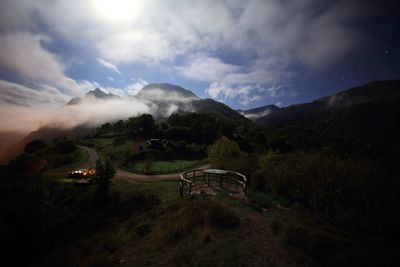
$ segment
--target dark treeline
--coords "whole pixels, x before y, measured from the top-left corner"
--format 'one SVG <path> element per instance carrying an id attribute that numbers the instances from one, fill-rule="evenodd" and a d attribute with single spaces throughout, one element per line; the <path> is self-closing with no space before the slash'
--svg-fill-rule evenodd
<path id="1" fill-rule="evenodd" d="M 242 123 L 238 123 L 216 115 L 193 113 L 188 113 L 184 114 L 173 114 L 165 121 L 156 123 L 152 116 L 148 114 L 144 114 L 132 117 L 126 120 L 120 120 L 113 123 L 107 122 L 97 129 L 98 135 L 110 134 L 111 133 L 125 135 L 133 137 L 150 138 L 157 138 L 166 139 L 174 141 L 183 141 L 188 144 L 192 143 L 200 145 L 209 145 L 215 142 L 219 138 L 224 136 L 237 142 L 242 150 L 249 152 L 253 152 L 260 149 L 267 149 L 267 143 L 266 137 L 260 127 L 250 122 Z M 271 145 L 277 146 L 280 144 L 271 142 Z"/>
<path id="2" fill-rule="evenodd" d="M 281 133 L 262 131 L 258 126 L 250 122 L 236 122 L 213 115 L 188 113 L 171 115 L 166 121 L 156 122 L 150 114 L 144 114 L 127 119 L 103 124 L 92 137 L 102 138 L 115 137 L 113 146 L 123 144 L 127 139 L 143 141 L 150 138 L 167 139 L 162 149 L 149 147 L 140 149 L 133 154 L 124 155 L 123 164 L 146 159 L 149 155 L 163 159 L 199 157 L 208 157 L 214 167 L 240 171 L 250 178 L 249 205 L 257 209 L 274 209 L 277 204 L 323 218 L 327 223 L 348 232 L 351 239 L 383 244 L 383 249 L 387 246 L 398 246 L 400 211 L 398 206 L 400 193 L 399 166 L 379 156 L 359 153 L 358 147 L 334 149 L 329 140 L 322 142 L 320 136 L 314 143 L 312 135 L 297 135 L 297 131 Z M 44 169 L 66 165 L 78 157 L 75 142 L 64 138 L 48 143 L 36 140 L 27 145 L 23 154 L 9 165 L 0 169 L 0 212 L 2 216 L 0 223 L 1 251 L 13 259 L 21 251 L 29 251 L 28 256 L 17 260 L 32 264 L 53 247 L 59 247 L 66 239 L 79 238 L 79 234 L 96 231 L 110 218 L 128 215 L 158 201 L 156 197 L 136 193 L 127 199 L 114 194 L 110 194 L 109 201 L 97 206 L 99 197 L 108 186 L 110 180 L 104 179 L 100 190 L 77 188 L 69 184 L 54 183 L 40 174 Z M 305 251 L 320 251 L 316 260 L 323 265 L 330 264 L 328 259 L 348 248 L 363 256 L 365 251 L 358 252 L 358 245 L 337 243 L 325 236 L 322 241 L 312 229 L 296 229 L 286 234 L 288 242 L 294 246 L 303 246 Z M 298 146 L 293 140 L 303 141 L 313 145 L 308 150 Z M 328 251 L 321 251 L 325 244 L 334 247 Z"/>

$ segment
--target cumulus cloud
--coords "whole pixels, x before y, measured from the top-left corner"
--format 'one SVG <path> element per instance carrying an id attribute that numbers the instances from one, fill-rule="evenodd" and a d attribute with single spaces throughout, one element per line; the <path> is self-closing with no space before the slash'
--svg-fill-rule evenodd
<path id="1" fill-rule="evenodd" d="M 70 97 L 60 93 L 56 88 L 46 85 L 41 88 L 36 90 L 15 83 L 7 82 L 9 81 L 0 80 L 0 103 L 4 104 L 22 106 L 28 107 L 51 106 L 58 106 L 63 104 L 67 102 Z"/>
<path id="2" fill-rule="evenodd" d="M 283 85 L 275 85 L 268 87 L 263 87 L 258 84 L 254 85 L 240 85 L 234 86 L 230 84 L 214 82 L 206 89 L 206 93 L 212 97 L 223 101 L 229 99 L 238 98 L 238 102 L 243 106 L 246 106 L 250 103 L 254 101 L 259 100 L 263 97 L 268 96 L 272 98 L 279 97 L 287 94 Z"/>
<path id="3" fill-rule="evenodd" d="M 121 73 L 117 67 L 113 64 L 104 60 L 105 59 L 97 58 L 95 59 L 103 66 L 121 75 Z"/>
<path id="4" fill-rule="evenodd" d="M 0 62 L 1 66 L 17 72 L 26 78 L 41 81 L 47 81 L 62 80 L 64 77 L 64 68 L 55 55 L 48 52 L 43 49 L 42 43 L 50 42 L 50 40 L 47 36 L 28 33 L 29 32 L 22 32 L 20 33 L 0 35 L 0 45 L 2 49 L 0 51 Z"/>
<path id="5" fill-rule="evenodd" d="M 148 82 L 140 78 L 133 78 L 131 79 L 132 83 L 122 87 L 116 88 L 118 87 L 104 87 L 98 86 L 96 87 L 101 88 L 103 89 L 108 93 L 112 93 L 118 96 L 132 96 L 137 94 L 144 86 L 148 84 Z"/>
<path id="6" fill-rule="evenodd" d="M 10 12 L 23 13 L 28 17 L 35 11 L 48 26 L 58 35 L 94 47 L 100 54 L 102 59 L 114 62 L 153 61 L 173 60 L 178 56 L 200 51 L 213 53 L 223 48 L 240 53 L 244 56 L 260 58 L 289 58 L 289 61 L 299 60 L 306 64 L 325 63 L 334 61 L 354 46 L 359 38 L 358 29 L 350 27 L 346 24 L 361 15 L 351 2 L 335 1 L 323 7 L 318 0 L 290 1 L 262 0 L 240 1 L 215 1 L 207 0 L 195 2 L 179 1 L 116 1 L 111 4 L 101 1 L 62 0 L 58 1 L 39 0 L 30 5 L 20 1 L 16 4 L 10 5 Z M 341 40 L 346 43 L 338 46 L 326 45 L 332 40 Z M 301 56 L 300 52 L 311 54 L 312 60 Z M 33 25 L 32 18 L 26 22 L 26 27 Z"/>
<path id="7" fill-rule="evenodd" d="M 43 47 L 43 44 L 51 42 L 51 39 L 45 35 L 34 34 L 26 32 L 20 32 L 18 33 L 9 33 L 0 35 L 0 45 L 2 49 L 0 49 L 0 66 L 5 69 L 12 71 L 23 79 L 40 87 L 49 86 L 56 88 L 69 95 L 81 95 L 83 92 L 80 84 L 64 74 L 65 68 L 64 64 L 60 61 L 56 55 L 49 52 Z"/>
<path id="8" fill-rule="evenodd" d="M 241 67 L 231 64 L 224 63 L 224 62 L 218 58 L 205 55 L 198 55 L 191 58 L 187 64 L 176 68 L 184 77 L 194 80 L 201 81 L 207 81 L 209 82 L 218 81 L 228 74 L 238 72 Z"/>
<path id="9" fill-rule="evenodd" d="M 217 99 L 237 99 L 242 106 L 264 98 L 276 98 L 287 93 L 281 86 L 297 75 L 294 66 L 316 70 L 325 68 L 346 56 L 362 39 L 361 31 L 352 22 L 362 16 L 352 1 L 331 1 L 323 6 L 319 0 L 286 1 L 268 0 L 233 1 L 215 1 L 211 0 L 197 1 L 143 1 L 61 0 L 57 1 L 41 0 L 33 1 L 3 0 L 0 12 L 0 66 L 17 74 L 38 89 L 47 87 L 59 90 L 60 94 L 79 95 L 101 85 L 93 81 L 76 81 L 67 75 L 67 65 L 58 56 L 46 49 L 54 39 L 79 48 L 107 68 L 117 73 L 121 73 L 116 65 L 142 64 L 154 71 L 166 68 L 189 80 L 206 83 L 206 94 Z M 122 95 L 135 94 L 147 83 L 141 79 L 121 88 L 105 88 L 110 92 Z"/>
<path id="10" fill-rule="evenodd" d="M 125 90 L 126 91 L 128 95 L 136 95 L 140 90 L 142 88 L 146 85 L 148 84 L 148 82 L 140 78 L 136 79 L 132 79 L 133 83 L 127 86 Z"/>

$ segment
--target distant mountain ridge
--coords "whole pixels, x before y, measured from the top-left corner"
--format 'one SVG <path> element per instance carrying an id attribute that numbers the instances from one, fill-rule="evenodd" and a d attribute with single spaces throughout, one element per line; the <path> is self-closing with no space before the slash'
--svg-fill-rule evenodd
<path id="1" fill-rule="evenodd" d="M 200 99 L 191 91 L 179 86 L 166 83 L 151 83 L 146 85 L 135 95 L 126 97 L 127 100 L 131 98 L 143 102 L 152 107 L 157 112 L 152 116 L 159 117 L 166 117 L 173 113 L 196 112 L 218 115 L 235 121 L 246 121 L 246 118 L 228 106 L 220 102 L 210 99 Z M 78 105 L 89 99 L 105 100 L 122 99 L 122 98 L 111 93 L 106 93 L 98 88 L 88 92 L 83 98 L 72 98 L 66 105 Z"/>
<path id="2" fill-rule="evenodd" d="M 271 138 L 282 138 L 295 148 L 306 150 L 316 147 L 323 147 L 337 151 L 358 151 L 360 155 L 369 155 L 379 157 L 384 157 L 390 160 L 400 159 L 400 148 L 398 139 L 400 135 L 400 80 L 391 80 L 389 81 L 377 81 L 343 91 L 331 96 L 322 98 L 309 103 L 294 105 L 280 109 L 256 120 L 257 124 L 261 125 Z"/>
<path id="3" fill-rule="evenodd" d="M 72 98 L 66 105 L 78 105 L 82 103 L 85 99 L 91 98 L 104 100 L 115 99 L 119 98 L 120 97 L 111 93 L 106 93 L 101 90 L 102 89 L 97 88 L 94 90 L 90 91 L 83 96 L 82 98 L 76 97 Z"/>

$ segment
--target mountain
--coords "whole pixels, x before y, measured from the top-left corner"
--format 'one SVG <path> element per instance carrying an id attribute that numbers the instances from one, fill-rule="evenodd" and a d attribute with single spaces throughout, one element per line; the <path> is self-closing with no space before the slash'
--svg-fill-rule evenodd
<path id="1" fill-rule="evenodd" d="M 220 116 L 224 117 L 233 121 L 248 121 L 245 117 L 236 111 L 232 109 L 228 106 L 220 102 L 216 101 L 212 99 L 199 99 L 192 102 L 193 107 L 193 111 L 198 113 L 211 114 Z"/>
<path id="2" fill-rule="evenodd" d="M 274 105 L 267 105 L 265 106 L 264 106 L 247 110 L 237 110 L 240 114 L 253 121 L 255 121 L 260 118 L 268 115 L 276 111 L 280 108 Z"/>
<path id="3" fill-rule="evenodd" d="M 144 86 L 135 96 L 126 97 L 127 100 L 134 99 L 147 105 L 152 111 L 152 115 L 156 118 L 165 118 L 174 113 L 194 112 L 218 115 L 235 121 L 247 121 L 247 119 L 236 111 L 224 104 L 210 99 L 200 99 L 191 91 L 176 85 L 165 83 L 151 83 Z M 87 93 L 84 97 L 80 98 L 74 97 L 66 105 L 78 105 L 89 99 L 93 98 L 100 100 L 120 99 L 122 98 L 110 93 L 106 94 L 98 88 Z"/>
<path id="4" fill-rule="evenodd" d="M 248 121 L 245 117 L 240 114 L 226 105 L 211 99 L 200 99 L 192 92 L 179 86 L 168 84 L 159 84 L 153 83 L 145 86 L 139 91 L 137 95 L 123 98 L 110 93 L 107 94 L 98 88 L 89 92 L 81 98 L 77 97 L 71 99 L 66 105 L 77 107 L 76 112 L 79 112 L 79 106 L 88 100 L 91 107 L 93 103 L 90 100 L 96 99 L 98 101 L 124 100 L 130 105 L 130 100 L 137 100 L 132 101 L 132 105 L 138 104 L 138 100 L 142 104 L 146 105 L 155 119 L 166 119 L 173 113 L 197 112 L 218 115 L 234 121 Z M 82 123 L 71 128 L 60 127 L 64 121 L 60 121 L 55 125 L 47 125 L 36 130 L 27 135 L 23 138 L 19 136 L 19 142 L 15 141 L 13 145 L 2 148 L 6 156 L 0 157 L 0 162 L 7 162 L 19 154 L 24 150 L 26 144 L 36 139 L 41 139 L 50 141 L 55 138 L 68 136 L 68 138 L 72 138 L 81 137 L 89 134 L 93 134 L 93 120 L 91 126 Z M 106 118 L 102 121 L 97 121 L 99 125 L 106 122 L 113 122 Z M 88 111 L 83 113 L 87 116 Z M 115 118 L 118 119 L 127 119 L 125 118 Z M 132 116 L 137 114 L 130 114 Z"/>
<path id="5" fill-rule="evenodd" d="M 215 101 L 211 99 L 200 99 L 192 92 L 179 86 L 164 83 L 162 84 L 152 83 L 143 87 L 134 97 L 137 99 L 147 101 L 151 104 L 157 107 L 157 113 L 152 115 L 159 117 L 164 117 L 170 115 L 171 113 L 177 113 L 192 112 L 212 114 L 217 115 L 236 121 L 246 121 L 246 118 L 241 115 L 237 112 L 226 105 L 220 102 Z"/>
<path id="6" fill-rule="evenodd" d="M 80 104 L 86 99 L 108 100 L 113 99 L 118 99 L 119 97 L 111 93 L 108 93 L 108 94 L 104 92 L 98 88 L 97 88 L 94 90 L 90 91 L 83 96 L 83 98 L 75 97 L 70 100 L 66 105 L 76 105 Z"/>
<path id="7" fill-rule="evenodd" d="M 111 93 L 108 93 L 108 94 L 104 92 L 98 88 L 95 88 L 97 89 L 88 92 L 85 96 L 88 97 L 94 97 L 94 98 L 106 100 L 107 99 L 112 99 L 119 98 L 119 97 Z"/>
<path id="8" fill-rule="evenodd" d="M 400 79 L 390 81 L 378 81 L 355 87 L 309 103 L 294 105 L 280 109 L 266 116 L 257 119 L 256 123 L 262 126 L 271 139 L 278 138 L 284 139 L 293 147 L 306 150 L 317 148 L 322 148 L 328 151 L 332 150 L 346 153 L 377 157 L 392 160 L 398 159 L 400 148 L 398 138 L 400 134 L 399 122 L 400 118 Z"/>
<path id="9" fill-rule="evenodd" d="M 198 98 L 194 93 L 189 90 L 183 88 L 179 86 L 166 83 L 150 83 L 143 87 L 136 95 L 137 98 L 141 98 L 152 99 L 156 98 L 159 99 L 161 95 L 162 96 L 166 96 L 169 98 L 173 98 L 171 97 L 178 98 Z"/>

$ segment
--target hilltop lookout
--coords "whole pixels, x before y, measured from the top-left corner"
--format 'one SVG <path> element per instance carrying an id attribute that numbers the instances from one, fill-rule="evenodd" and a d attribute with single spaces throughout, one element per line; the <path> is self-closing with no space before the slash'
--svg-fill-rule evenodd
<path id="1" fill-rule="evenodd" d="M 180 196 L 182 197 L 190 195 L 200 194 L 215 195 L 219 192 L 227 194 L 235 198 L 244 198 L 246 195 L 246 176 L 240 173 L 228 170 L 216 169 L 197 169 L 195 170 L 191 170 L 181 173 L 179 182 L 180 186 Z"/>

